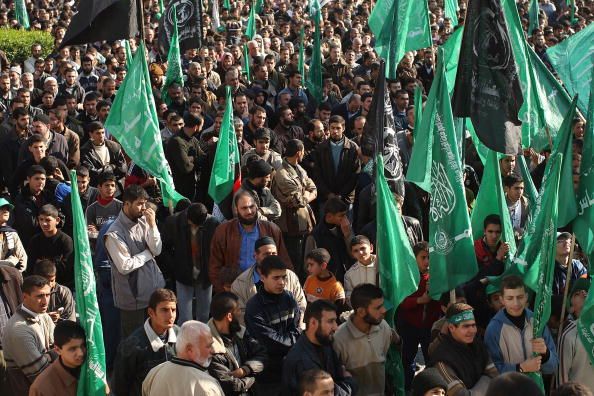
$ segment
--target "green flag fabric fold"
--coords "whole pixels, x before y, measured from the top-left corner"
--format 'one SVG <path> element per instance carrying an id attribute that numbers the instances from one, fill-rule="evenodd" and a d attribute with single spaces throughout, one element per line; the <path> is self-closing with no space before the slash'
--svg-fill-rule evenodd
<path id="1" fill-rule="evenodd" d="M 373 8 L 368 21 L 369 26 L 375 37 L 375 49 L 379 57 L 385 58 L 386 64 L 386 78 L 393 79 L 397 78 L 396 68 L 407 51 L 430 47 L 432 43 L 429 20 L 429 16 L 427 0 L 379 0 Z"/>
<path id="2" fill-rule="evenodd" d="M 461 46 L 464 28 L 462 27 L 455 30 L 446 42 L 441 46 L 444 49 L 446 77 L 448 84 L 449 94 L 451 95 L 453 91 L 455 83 Z"/>
<path id="3" fill-rule="evenodd" d="M 445 17 L 450 19 L 452 22 L 452 26 L 454 27 L 458 25 L 458 18 L 457 13 L 459 9 L 458 4 L 458 0 L 444 0 L 444 11 Z"/>
<path id="4" fill-rule="evenodd" d="M 432 298 L 439 298 L 443 293 L 451 290 L 472 278 L 478 271 L 462 178 L 462 166 L 458 151 L 453 118 L 445 73 L 443 49 L 440 49 L 434 80 L 426 105 L 419 133 L 415 138 L 415 142 L 407 173 L 407 179 L 413 182 L 430 194 L 429 224 L 430 272 L 431 280 L 428 292 Z"/>
<path id="5" fill-rule="evenodd" d="M 577 329 L 579 337 L 589 358 L 591 365 L 594 365 L 594 287 L 592 282 L 583 308 L 577 321 Z M 594 255 L 591 254 L 589 263 L 592 263 L 594 259 Z"/>
<path id="6" fill-rule="evenodd" d="M 30 23 L 28 14 L 25 3 L 25 0 L 15 0 L 15 16 L 17 21 L 19 25 L 25 29 L 29 29 L 30 27 Z"/>
<path id="7" fill-rule="evenodd" d="M 70 176 L 72 184 L 72 209 L 74 253 L 74 268 L 76 309 L 79 315 L 80 324 L 85 329 L 87 354 L 86 358 L 81 368 L 77 389 L 77 396 L 105 396 L 107 380 L 104 343 L 101 318 L 97 301 L 96 284 L 92 257 L 87 230 L 87 226 L 78 189 L 76 171 L 72 170 Z"/>
<path id="8" fill-rule="evenodd" d="M 590 23 L 587 27 L 557 44 L 547 49 L 546 52 L 555 70 L 564 84 L 571 96 L 579 95 L 578 107 L 584 114 L 587 113 L 590 94 L 590 82 L 592 78 L 592 72 L 594 65 L 594 30 L 594 23 Z"/>
<path id="9" fill-rule="evenodd" d="M 529 9 L 529 21 L 528 36 L 532 36 L 533 35 L 533 31 L 539 27 L 539 1 L 537 0 L 530 0 Z"/>
<path id="10" fill-rule="evenodd" d="M 577 238 L 583 250 L 588 254 L 594 253 L 594 95 L 591 94 L 594 92 L 594 78 L 591 81 L 591 87 L 585 132 L 583 141 L 582 156 L 582 161 L 580 167 L 580 175 L 579 186 L 577 192 L 578 213 L 576 218 L 573 223 L 573 228 Z"/>
<path id="11" fill-rule="evenodd" d="M 243 44 L 244 69 L 243 72 L 244 72 L 246 79 L 246 80 L 249 84 L 251 82 L 251 78 L 250 59 L 249 50 L 247 44 Z"/>
<path id="12" fill-rule="evenodd" d="M 236 166 L 240 160 L 233 120 L 233 111 L 230 87 L 226 87 L 226 95 L 225 110 L 221 127 L 208 188 L 208 194 L 213 198 L 214 202 L 218 204 L 232 192 L 236 176 Z"/>
<path id="13" fill-rule="evenodd" d="M 179 44 L 178 26 L 177 19 L 177 11 L 174 5 L 172 14 L 173 18 L 173 32 L 170 43 L 167 61 L 167 69 L 164 82 L 161 91 L 163 101 L 168 105 L 172 104 L 168 92 L 168 88 L 174 83 L 176 83 L 183 87 L 183 74 L 181 64 L 181 56 Z"/>
<path id="14" fill-rule="evenodd" d="M 146 60 L 146 50 L 144 44 L 141 42 L 135 54 L 129 70 L 117 93 L 108 117 L 105 122 L 105 128 L 115 137 L 131 160 L 158 179 L 160 183 L 164 206 L 168 206 L 170 201 L 173 207 L 184 197 L 175 191 L 170 169 L 165 157 L 159 128 L 157 115 Z"/>
<path id="15" fill-rule="evenodd" d="M 313 19 L 314 23 L 313 44 L 312 56 L 310 62 L 309 72 L 306 76 L 302 76 L 305 82 L 305 85 L 312 97 L 319 103 L 322 101 L 323 92 L 322 83 L 322 75 L 321 32 L 321 8 L 319 0 L 311 0 L 310 4 L 309 13 L 310 19 Z"/>
<path id="16" fill-rule="evenodd" d="M 250 11 L 248 20 L 246 28 L 245 35 L 249 40 L 253 39 L 256 33 L 256 17 L 255 19 L 256 11 L 256 7 L 254 3 L 250 3 Z"/>
<path id="17" fill-rule="evenodd" d="M 473 239 L 476 240 L 482 237 L 484 228 L 483 225 L 484 220 L 488 215 L 495 214 L 499 216 L 501 220 L 502 228 L 501 240 L 508 243 L 510 246 L 508 257 L 513 257 L 516 251 L 515 236 L 503 189 L 498 157 L 496 152 L 489 150 L 481 184 L 471 216 L 471 222 L 473 233 Z M 505 266 L 510 266 L 511 261 L 508 261 Z"/>

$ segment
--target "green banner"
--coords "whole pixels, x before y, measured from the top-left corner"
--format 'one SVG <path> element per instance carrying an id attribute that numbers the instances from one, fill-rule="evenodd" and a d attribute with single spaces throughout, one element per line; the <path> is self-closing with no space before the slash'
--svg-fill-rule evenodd
<path id="1" fill-rule="evenodd" d="M 586 28 L 571 36 L 565 39 L 555 46 L 548 48 L 546 52 L 554 68 L 563 82 L 571 96 L 579 95 L 578 107 L 583 114 L 587 112 L 590 93 L 590 83 L 592 79 L 592 72 L 594 61 L 594 27 L 594 23 L 590 23 Z"/>
<path id="2" fill-rule="evenodd" d="M 445 73 L 443 49 L 440 48 L 435 76 L 423 115 L 419 135 L 415 137 L 415 142 L 406 178 L 431 194 L 429 216 L 430 274 L 431 280 L 429 288 L 430 297 L 439 298 L 443 293 L 453 289 L 473 277 L 478 271 L 475 255 L 470 222 L 467 209 L 462 176 L 462 166 L 458 151 L 452 112 Z"/>
<path id="3" fill-rule="evenodd" d="M 104 127 L 115 137 L 131 160 L 158 179 L 163 197 L 163 204 L 168 207 L 170 200 L 173 207 L 184 197 L 176 192 L 168 163 L 165 159 L 156 110 L 146 60 L 146 50 L 144 45 L 141 41 L 127 74 L 118 91 Z"/>
<path id="4" fill-rule="evenodd" d="M 96 286 L 92 257 L 87 230 L 87 226 L 78 189 L 76 171 L 72 170 L 70 175 L 72 189 L 71 193 L 73 228 L 73 237 L 75 258 L 74 271 L 76 294 L 75 292 L 76 308 L 79 315 L 79 322 L 85 331 L 86 339 L 87 356 L 81 368 L 77 390 L 77 396 L 105 396 L 107 380 L 106 373 L 105 352 L 101 318 L 97 301 Z"/>
<path id="5" fill-rule="evenodd" d="M 171 84 L 176 83 L 183 87 L 183 74 L 181 64 L 181 56 L 179 42 L 177 15 L 176 7 L 174 4 L 172 13 L 173 17 L 173 32 L 170 43 L 167 61 L 167 69 L 164 82 L 161 91 L 163 100 L 168 106 L 172 103 L 168 93 L 168 89 Z"/>

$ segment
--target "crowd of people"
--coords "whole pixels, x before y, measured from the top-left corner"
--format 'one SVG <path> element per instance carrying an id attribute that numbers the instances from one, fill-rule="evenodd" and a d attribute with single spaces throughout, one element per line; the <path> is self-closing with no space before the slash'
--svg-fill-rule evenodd
<path id="1" fill-rule="evenodd" d="M 221 15 L 214 15 L 212 1 L 203 3 L 202 46 L 182 52 L 183 84 L 174 83 L 163 89 L 168 55 L 158 51 L 159 1 L 144 1 L 144 36 L 128 39 L 133 54 L 142 40 L 147 50 L 150 75 L 164 150 L 177 191 L 185 197 L 175 208 L 164 207 L 158 180 L 131 160 L 104 124 L 127 71 L 127 52 L 123 41 L 60 46 L 78 4 L 73 1 L 25 1 L 32 30 L 44 30 L 54 37 L 54 48 L 32 44 L 29 57 L 20 63 L 0 50 L 0 394 L 10 396 L 75 395 L 86 353 L 87 334 L 78 322 L 75 300 L 73 223 L 70 171 L 74 170 L 91 244 L 105 348 L 108 392 L 115 396 L 214 395 L 399 395 L 401 376 L 408 395 L 543 395 L 528 373 L 542 374 L 548 395 L 593 395 L 594 369 L 578 336 L 577 322 L 589 289 L 589 264 L 567 228 L 558 230 L 551 319 L 541 338 L 533 338 L 532 294 L 519 276 L 508 276 L 496 287 L 486 279 L 502 274 L 511 246 L 502 237 L 502 219 L 497 214 L 484 217 L 483 234 L 474 244 L 479 271 L 472 279 L 435 301 L 430 295 L 429 194 L 407 181 L 404 196 L 393 194 L 421 275 L 418 290 L 396 307 L 386 305 L 378 274 L 381 262 L 374 250 L 377 235 L 374 148 L 364 137 L 380 66 L 368 20 L 374 2 L 368 0 L 322 1 L 322 96 L 315 98 L 307 88 L 299 64 L 302 27 L 304 32 L 305 75 L 311 66 L 314 26 L 306 0 L 264 0 L 256 19 L 256 35 L 249 41 L 244 35 L 252 2 L 216 0 Z M 414 143 L 416 87 L 425 101 L 434 79 L 437 48 L 464 25 L 467 0 L 459 0 L 456 20 L 446 16 L 444 0 L 428 0 L 433 47 L 407 52 L 397 67 L 398 78 L 387 81 L 403 168 L 407 169 Z M 554 73 L 545 50 L 587 26 L 594 18 L 594 3 L 589 1 L 539 0 L 539 26 L 526 34 L 537 54 Z M 529 176 L 539 188 L 549 154 L 531 149 L 523 153 L 530 174 L 520 173 L 519 157 L 503 156 L 499 162 L 503 187 L 517 243 L 522 239 L 533 209 L 523 190 Z M 231 91 L 234 128 L 241 160 L 241 185 L 216 206 L 208 191 L 225 108 L 227 86 Z M 482 177 L 483 165 L 469 137 L 464 149 L 464 178 L 468 211 L 472 212 Z M 581 116 L 573 120 L 574 173 L 579 176 L 585 121 Z M 0 28 L 19 28 L 13 0 L 0 4 Z M 517 0 L 519 15 L 527 32 L 530 0 Z M 401 354 L 403 374 L 389 363 L 394 352 Z M 396 312 L 395 327 L 386 322 L 386 312 Z M 561 309 L 568 289 L 567 310 Z"/>

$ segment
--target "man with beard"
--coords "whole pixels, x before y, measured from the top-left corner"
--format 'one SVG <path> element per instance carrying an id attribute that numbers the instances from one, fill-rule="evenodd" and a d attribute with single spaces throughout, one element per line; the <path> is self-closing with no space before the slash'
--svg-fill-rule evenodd
<path id="1" fill-rule="evenodd" d="M 182 395 L 196 395 L 225 396 L 218 382 L 207 372 L 213 353 L 213 338 L 209 328 L 206 324 L 192 320 L 186 322 L 181 326 L 178 336 L 176 346 L 177 356 L 166 362 L 159 365 L 151 370 L 142 384 L 142 395 L 147 396 Z"/>
<path id="2" fill-rule="evenodd" d="M 251 193 L 247 191 L 240 191 L 233 197 L 233 203 L 237 211 L 237 217 L 218 226 L 211 242 L 211 251 L 209 261 L 209 276 L 215 292 L 223 291 L 223 285 L 220 274 L 224 267 L 228 267 L 231 272 L 238 273 L 245 271 L 253 264 L 253 256 L 255 243 L 260 237 L 270 236 L 278 247 L 279 255 L 289 268 L 293 268 L 292 263 L 283 240 L 281 230 L 273 223 L 259 219 L 258 205 Z"/>
<path id="3" fill-rule="evenodd" d="M 78 77 L 79 84 L 83 87 L 86 92 L 91 92 L 96 91 L 99 78 L 93 66 L 93 59 L 89 56 L 85 56 L 82 60 L 81 71 Z"/>
<path id="4" fill-rule="evenodd" d="M 248 394 L 255 383 L 255 375 L 263 371 L 267 356 L 266 351 L 255 339 L 246 332 L 245 327 L 241 325 L 238 318 L 240 311 L 238 297 L 230 292 L 223 292 L 214 296 L 210 307 L 212 318 L 207 322 L 214 340 L 212 361 L 209 367 L 209 373 L 218 380 L 225 394 L 229 396 Z"/>
<path id="5" fill-rule="evenodd" d="M 287 275 L 287 265 L 279 256 L 269 256 L 264 259 L 260 265 L 260 271 L 261 283 L 256 294 L 246 304 L 245 321 L 248 332 L 262 345 L 266 348 L 268 355 L 268 363 L 258 379 L 257 388 L 257 394 L 276 396 L 283 394 L 281 381 L 283 361 L 292 346 L 295 345 L 300 335 L 300 329 L 299 325 L 301 316 L 300 310 L 292 294 L 286 291 Z"/>
<path id="6" fill-rule="evenodd" d="M 353 312 L 347 321 L 338 328 L 334 337 L 333 347 L 346 368 L 356 380 L 359 388 L 358 395 L 375 396 L 384 395 L 386 382 L 385 369 L 386 355 L 391 343 L 399 343 L 400 337 L 387 323 L 384 319 L 386 311 L 383 293 L 379 287 L 371 284 L 361 284 L 354 288 L 350 298 Z"/>
<path id="7" fill-rule="evenodd" d="M 156 224 L 156 215 L 154 210 L 147 207 L 148 194 L 140 185 L 132 184 L 125 189 L 122 196 L 123 206 L 121 212 L 105 234 L 104 240 L 112 271 L 112 282 L 115 307 L 121 310 L 121 318 L 122 336 L 126 337 L 144 322 L 145 310 L 149 304 L 149 299 L 153 291 L 157 288 L 164 287 L 165 282 L 162 274 L 154 258 L 161 253 L 162 247 L 161 237 Z"/>
<path id="8" fill-rule="evenodd" d="M 312 156 L 314 151 L 320 143 L 322 143 L 326 138 L 324 124 L 318 119 L 312 119 L 306 126 L 304 130 L 305 134 L 305 137 L 303 141 L 304 149 L 304 157 L 302 163 L 303 168 L 305 169 L 310 177 L 312 176 L 314 164 Z"/>
<path id="9" fill-rule="evenodd" d="M 447 382 L 447 395 L 458 396 L 473 394 L 484 394 L 493 378 L 498 375 L 498 371 L 490 357 L 484 342 L 476 338 L 477 328 L 473 313 L 473 309 L 469 304 L 457 303 L 450 306 L 446 312 L 447 326 L 448 330 L 447 334 L 439 334 L 437 338 L 430 346 L 430 359 L 429 364 L 436 367 L 441 375 Z"/>
<path id="10" fill-rule="evenodd" d="M 347 371 L 335 352 L 332 348 L 332 343 L 337 327 L 337 310 L 335 305 L 326 300 L 317 300 L 307 306 L 304 319 L 307 328 L 286 356 L 283 366 L 283 384 L 286 394 L 298 395 L 300 379 L 306 370 L 315 369 L 321 369 L 327 372 L 332 376 L 334 383 L 334 395 L 339 396 L 356 395 L 356 386 L 351 374 Z"/>
<path id="11" fill-rule="evenodd" d="M 238 191 L 247 191 L 253 196 L 258 206 L 259 215 L 262 220 L 275 221 L 279 219 L 281 215 L 281 205 L 273 195 L 269 187 L 274 169 L 265 161 L 257 157 L 254 157 L 249 159 L 244 170 L 247 170 L 244 175 L 241 186 Z"/>
<path id="12" fill-rule="evenodd" d="M 283 155 L 288 141 L 292 139 L 304 140 L 304 136 L 302 128 L 294 125 L 294 115 L 292 110 L 287 106 L 280 106 L 277 112 L 279 122 L 275 128 L 272 141 L 271 148 L 279 154 Z"/>
<path id="13" fill-rule="evenodd" d="M 250 145 L 254 146 L 254 138 L 256 131 L 260 128 L 264 128 L 266 124 L 267 114 L 266 109 L 257 105 L 253 105 L 249 112 L 249 119 L 248 123 L 244 125 L 243 132 L 244 138 Z"/>

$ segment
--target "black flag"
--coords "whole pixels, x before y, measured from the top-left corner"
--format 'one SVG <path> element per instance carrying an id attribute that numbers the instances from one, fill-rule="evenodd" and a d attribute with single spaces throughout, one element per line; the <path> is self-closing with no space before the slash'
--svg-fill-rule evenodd
<path id="1" fill-rule="evenodd" d="M 519 78 L 500 0 L 470 0 L 467 9 L 467 13 L 453 96 L 453 115 L 457 117 L 470 117 L 475 128 L 478 138 L 489 148 L 500 153 L 517 154 L 521 151 L 521 123 L 517 116 L 523 101 Z"/>
<path id="2" fill-rule="evenodd" d="M 384 175 L 389 186 L 392 191 L 404 197 L 404 180 L 403 165 L 401 159 L 400 152 L 396 136 L 396 130 L 391 103 L 388 91 L 386 90 L 385 67 L 385 61 L 381 58 L 379 72 L 376 81 L 372 102 L 365 126 L 364 132 L 362 140 L 362 144 L 370 143 L 375 146 L 375 153 L 374 160 L 381 153 L 384 165 Z"/>
<path id="3" fill-rule="evenodd" d="M 188 49 L 196 48 L 200 48 L 202 44 L 202 5 L 201 0 L 171 0 L 168 4 L 159 24 L 159 33 L 158 42 L 160 50 L 163 54 L 168 54 L 170 40 L 173 33 L 173 19 L 174 5 L 176 6 L 177 14 L 177 20 L 180 50 L 182 53 Z"/>
<path id="4" fill-rule="evenodd" d="M 139 31 L 139 24 L 137 10 L 136 0 L 81 0 L 78 6 L 78 12 L 73 16 L 70 24 L 60 45 L 62 47 L 75 44 L 84 44 L 102 40 L 112 41 L 134 37 Z"/>

